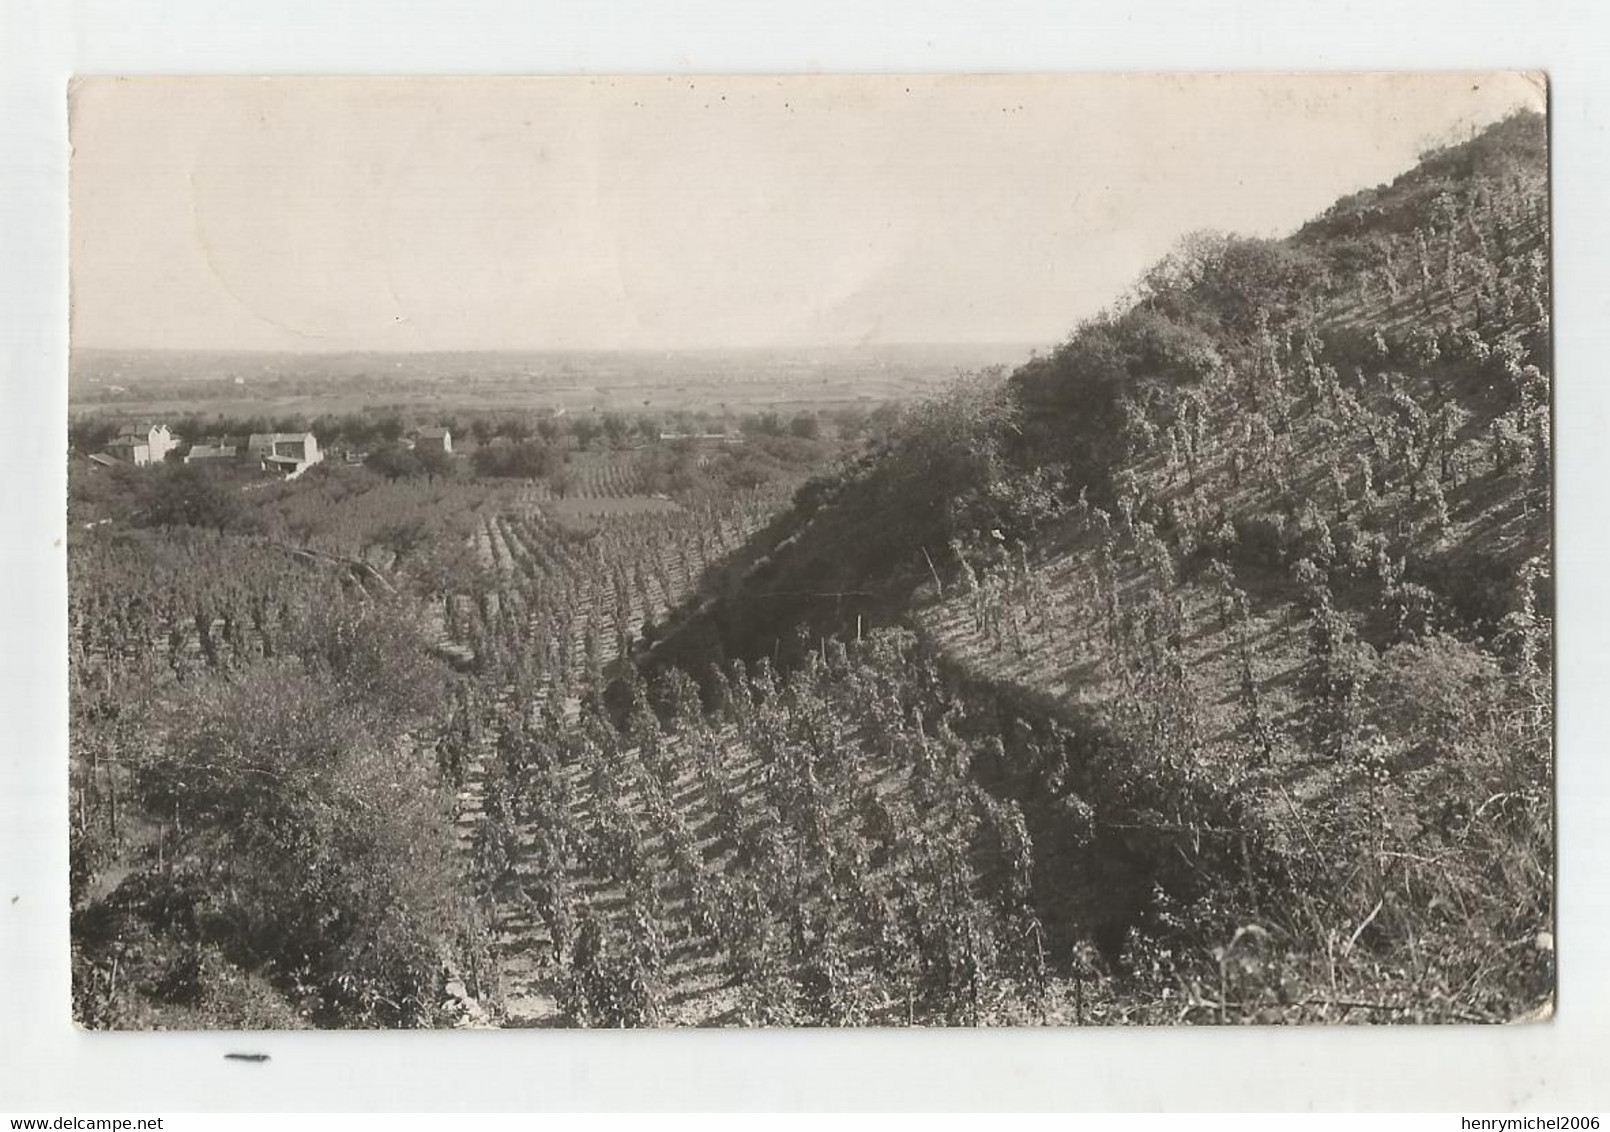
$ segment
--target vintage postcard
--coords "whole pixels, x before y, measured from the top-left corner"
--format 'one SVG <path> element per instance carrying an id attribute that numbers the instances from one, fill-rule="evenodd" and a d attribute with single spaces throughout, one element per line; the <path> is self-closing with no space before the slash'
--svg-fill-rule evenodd
<path id="1" fill-rule="evenodd" d="M 1508 1022 L 1549 1017 L 1555 992 L 1550 174 L 1546 84 L 1536 73 L 1424 73 L 472 78 L 80 78 L 71 85 L 71 360 L 68 441 L 72 1006 L 92 1029 L 1059 1026 Z"/>

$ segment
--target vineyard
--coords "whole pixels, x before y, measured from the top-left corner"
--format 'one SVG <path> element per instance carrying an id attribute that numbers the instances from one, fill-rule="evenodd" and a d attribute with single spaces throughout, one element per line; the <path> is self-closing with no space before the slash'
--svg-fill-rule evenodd
<path id="1" fill-rule="evenodd" d="M 81 920 L 78 991 L 81 1017 L 97 1025 L 131 1025 L 197 998 L 198 991 L 171 1002 L 162 989 L 175 981 L 197 984 L 238 962 L 239 941 L 213 941 L 198 922 L 181 932 L 134 899 L 130 888 L 183 887 L 216 851 L 216 812 L 189 813 L 173 785 L 179 774 L 214 773 L 214 763 L 173 765 L 182 739 L 164 729 L 191 701 L 255 683 L 372 661 L 376 679 L 423 679 L 427 684 L 376 727 L 374 738 L 417 773 L 429 770 L 429 842 L 450 847 L 457 879 L 440 881 L 450 901 L 481 893 L 482 910 L 459 918 L 443 960 L 454 977 L 428 995 L 414 984 L 410 1009 L 352 1002 L 350 971 L 316 993 L 320 1004 L 289 1008 L 255 979 L 284 983 L 273 963 L 252 972 L 249 1002 L 203 1000 L 210 1011 L 239 1011 L 264 1024 L 483 1022 L 498 1001 L 489 964 L 510 960 L 508 909 L 483 882 L 502 800 L 497 751 L 463 742 L 465 733 L 501 735 L 500 715 L 530 694 L 556 710 L 567 731 L 653 633 L 656 622 L 698 596 L 707 574 L 773 514 L 784 498 L 777 487 L 684 504 L 637 494 L 630 460 L 611 455 L 585 462 L 561 499 L 544 483 L 387 481 L 355 473 L 251 490 L 251 520 L 230 531 L 130 529 L 125 520 L 91 523 L 72 545 L 70 628 L 74 703 L 74 899 Z M 423 672 L 365 653 L 372 646 L 358 634 L 396 631 L 410 639 L 395 643 L 428 665 Z M 408 977 L 436 981 L 417 967 Z"/>
<path id="2" fill-rule="evenodd" d="M 895 414 L 856 448 L 775 434 L 728 447 L 500 448 L 483 466 L 344 470 L 240 489 L 164 473 L 96 481 L 77 495 L 70 554 L 75 1009 L 96 1027 L 846 1025 L 1507 1021 L 1552 1002 L 1551 422 L 1547 186 L 1536 120 L 1521 115 L 1332 210 L 1284 242 L 1190 237 L 1121 304 L 1007 378 L 976 380 Z"/>
<path id="3" fill-rule="evenodd" d="M 998 385 L 967 385 L 915 412 L 875 458 L 813 483 L 753 550 L 769 567 L 687 635 L 728 655 L 797 665 L 819 638 L 892 621 L 912 625 L 971 703 L 1005 701 L 1024 718 L 1056 721 L 1075 736 L 1063 761 L 1024 772 L 974 774 L 1022 806 L 1038 851 L 1058 846 L 1090 811 L 1095 835 L 1039 909 L 1075 896 L 1080 868 L 1101 875 L 1104 900 L 1074 913 L 1086 938 L 1151 1020 L 1497 1021 L 1548 1009 L 1553 983 L 1551 452 L 1547 188 L 1541 119 L 1521 115 L 1428 160 L 1393 184 L 1345 200 L 1286 242 L 1192 236 L 1142 280 L 1133 297 Z"/>
<path id="4" fill-rule="evenodd" d="M 690 680 L 674 684 L 674 722 L 663 728 L 642 685 L 634 685 L 621 729 L 591 703 L 567 720 L 564 701 L 513 699 L 464 729 L 490 736 L 479 778 L 480 815 L 471 835 L 476 885 L 503 924 L 504 1000 L 510 1024 L 891 1024 L 1039 1020 L 1048 1006 L 1047 942 L 1029 898 L 1032 863 L 1021 814 L 982 791 L 968 776 L 969 752 L 940 719 L 929 734 L 901 698 L 901 680 L 881 666 L 880 641 L 852 662 L 843 650 L 781 682 L 767 667 L 731 673 L 719 706 L 707 715 Z"/>
<path id="5" fill-rule="evenodd" d="M 540 511 L 498 515 L 476 533 L 477 547 L 502 584 L 497 590 L 456 604 L 447 631 L 475 655 L 485 677 L 461 698 L 436 748 L 443 775 L 460 790 L 460 826 L 475 888 L 496 928 L 502 1016 L 509 1025 L 890 1024 L 1044 1021 L 1053 1010 L 1085 1010 L 1082 987 L 1053 986 L 1047 963 L 1048 941 L 1029 898 L 1033 861 L 1022 815 L 970 779 L 971 753 L 941 715 L 925 725 L 911 659 L 882 637 L 850 652 L 837 643 L 787 679 L 765 665 L 722 673 L 709 711 L 694 681 L 679 673 L 655 694 L 627 668 L 613 685 L 607 675 L 618 658 L 632 655 L 637 628 L 673 611 L 696 586 L 700 571 L 739 545 L 770 512 L 764 500 L 737 499 L 724 510 L 606 523 L 585 540 L 550 523 Z"/>

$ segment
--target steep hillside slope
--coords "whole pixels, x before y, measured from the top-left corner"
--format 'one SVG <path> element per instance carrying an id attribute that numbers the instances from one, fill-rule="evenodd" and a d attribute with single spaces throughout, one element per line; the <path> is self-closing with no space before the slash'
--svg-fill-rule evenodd
<path id="1" fill-rule="evenodd" d="M 817 481 L 661 644 L 661 661 L 708 653 L 789 660 L 821 636 L 902 621 L 919 629 L 960 697 L 1065 729 L 1059 757 L 1023 763 L 1010 751 L 979 759 L 975 772 L 1022 805 L 1038 842 L 1054 842 L 1071 804 L 1089 804 L 1099 835 L 1081 851 L 1111 864 L 1113 914 L 1085 926 L 1142 1001 L 1209 997 L 1220 1019 L 1492 1020 L 1515 1017 L 1552 996 L 1550 357 L 1546 123 L 1520 113 L 1464 144 L 1435 152 L 1392 184 L 1351 196 L 1282 242 L 1190 235 L 1118 305 L 1003 381 L 984 379 L 914 413 L 857 462 Z M 1059 877 L 1044 876 L 1040 898 L 1056 902 Z"/>

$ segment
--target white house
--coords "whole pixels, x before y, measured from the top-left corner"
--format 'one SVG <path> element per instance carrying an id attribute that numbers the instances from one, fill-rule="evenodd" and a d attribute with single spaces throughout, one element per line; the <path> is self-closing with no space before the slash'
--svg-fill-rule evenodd
<path id="1" fill-rule="evenodd" d="M 140 466 L 161 462 L 171 450 L 175 448 L 177 442 L 166 425 L 137 423 L 127 423 L 119 426 L 115 436 L 106 446 L 105 454 L 115 459 Z"/>

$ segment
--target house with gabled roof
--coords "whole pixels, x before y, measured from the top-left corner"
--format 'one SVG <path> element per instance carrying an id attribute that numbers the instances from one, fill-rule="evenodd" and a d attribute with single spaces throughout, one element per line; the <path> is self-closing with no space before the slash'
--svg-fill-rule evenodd
<path id="1" fill-rule="evenodd" d="M 147 422 L 121 422 L 117 428 L 116 434 L 108 449 L 115 445 L 125 449 L 143 445 L 148 453 L 144 459 L 134 461 L 140 464 L 161 462 L 177 446 L 178 438 L 174 437 L 166 425 Z M 133 441 L 132 445 L 124 442 Z"/>
<path id="2" fill-rule="evenodd" d="M 151 450 L 147 441 L 135 435 L 124 435 L 113 438 L 105 447 L 104 454 L 118 461 L 144 467 L 151 462 Z"/>
<path id="3" fill-rule="evenodd" d="M 290 479 L 298 476 L 323 459 L 316 437 L 310 432 L 296 433 L 279 433 L 253 434 L 248 438 L 246 449 L 249 458 L 260 461 L 264 470 L 278 471 Z"/>
<path id="4" fill-rule="evenodd" d="M 436 451 L 446 454 L 452 454 L 452 445 L 450 431 L 445 427 L 432 426 L 421 428 L 417 431 L 415 439 L 416 450 L 429 451 Z"/>

